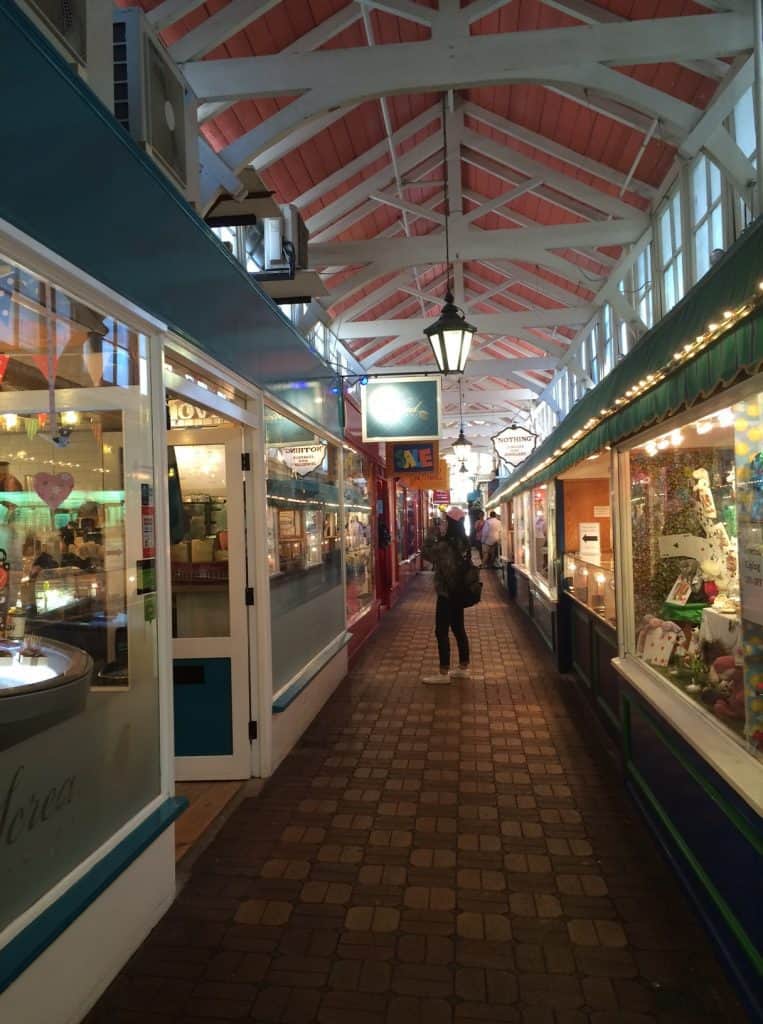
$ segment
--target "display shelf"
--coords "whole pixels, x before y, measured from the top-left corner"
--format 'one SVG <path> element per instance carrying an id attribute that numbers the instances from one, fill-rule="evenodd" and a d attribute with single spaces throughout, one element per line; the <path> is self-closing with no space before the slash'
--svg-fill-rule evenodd
<path id="1" fill-rule="evenodd" d="M 41 653 L 36 665 L 21 657 L 22 642 L 3 641 L 0 651 L 4 656 L 0 656 L 0 750 L 6 749 L 84 710 L 93 670 L 93 662 L 89 655 L 80 649 L 41 637 L 36 644 Z"/>
<path id="2" fill-rule="evenodd" d="M 611 556 L 602 555 L 597 558 L 588 557 L 584 559 L 574 552 L 570 552 L 563 555 L 563 565 L 564 587 L 567 593 L 583 605 L 611 627 L 616 627 L 617 623 L 615 601 L 615 584 L 614 561 Z"/>

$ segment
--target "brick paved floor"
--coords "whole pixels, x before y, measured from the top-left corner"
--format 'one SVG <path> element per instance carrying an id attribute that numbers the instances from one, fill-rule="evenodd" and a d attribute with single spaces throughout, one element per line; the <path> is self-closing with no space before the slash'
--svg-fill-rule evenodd
<path id="1" fill-rule="evenodd" d="M 241 1020 L 305 1024 L 436 1024 L 497 1021 L 527 1024 L 617 1024 L 733 1022 L 745 1020 L 698 925 L 619 785 L 614 770 L 563 691 L 571 685 L 552 672 L 549 656 L 522 614 L 509 606 L 492 578 L 481 606 L 466 613 L 476 679 L 433 688 L 418 681 L 436 669 L 431 582 L 420 578 L 407 598 L 388 615 L 347 679 L 259 798 L 244 801 L 197 863 L 179 898 L 87 1019 L 87 1024 L 210 1024 Z"/>

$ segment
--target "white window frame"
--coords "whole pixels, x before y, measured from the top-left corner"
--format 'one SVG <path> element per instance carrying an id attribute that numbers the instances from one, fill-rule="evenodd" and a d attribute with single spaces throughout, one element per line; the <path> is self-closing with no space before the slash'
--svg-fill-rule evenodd
<path id="1" fill-rule="evenodd" d="M 683 197 L 684 191 L 679 181 L 657 212 L 655 225 L 658 238 L 658 251 L 660 271 L 661 314 L 666 315 L 682 299 L 686 292 L 687 278 L 686 270 L 685 231 L 683 208 Z M 672 284 L 674 299 L 670 302 L 666 283 L 669 279 Z M 669 257 L 665 259 L 664 250 L 669 247 Z M 666 237 L 666 220 L 670 237 Z"/>
<path id="2" fill-rule="evenodd" d="M 710 269 L 713 248 L 723 249 L 725 245 L 724 179 L 720 168 L 704 154 L 700 154 L 692 163 L 689 174 L 689 216 L 691 227 L 692 249 L 692 275 L 694 284 Z M 695 185 L 697 177 L 703 180 L 705 200 L 700 211 L 695 214 Z M 700 234 L 705 234 L 706 253 L 699 253 Z M 715 177 L 718 183 L 717 196 L 712 196 L 712 184 Z"/>

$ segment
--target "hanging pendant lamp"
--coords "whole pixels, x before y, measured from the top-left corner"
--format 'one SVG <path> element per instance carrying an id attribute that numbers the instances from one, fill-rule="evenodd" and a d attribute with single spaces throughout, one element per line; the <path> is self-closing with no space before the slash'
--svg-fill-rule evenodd
<path id="1" fill-rule="evenodd" d="M 443 374 L 463 373 L 469 355 L 473 337 L 476 332 L 476 327 L 466 321 L 463 310 L 454 304 L 454 298 L 451 288 L 451 267 L 449 251 L 449 198 L 447 132 L 447 116 L 445 98 L 444 95 L 442 105 L 445 175 L 445 247 L 447 282 L 445 302 L 438 319 L 423 331 L 429 341 L 438 368 Z"/>
<path id="2" fill-rule="evenodd" d="M 461 462 L 461 471 L 465 472 L 465 460 L 468 456 L 472 448 L 472 444 L 466 437 L 464 433 L 463 424 L 462 389 L 462 380 L 459 378 L 459 403 L 460 429 L 458 437 L 452 444 L 452 448 L 456 456 Z"/>

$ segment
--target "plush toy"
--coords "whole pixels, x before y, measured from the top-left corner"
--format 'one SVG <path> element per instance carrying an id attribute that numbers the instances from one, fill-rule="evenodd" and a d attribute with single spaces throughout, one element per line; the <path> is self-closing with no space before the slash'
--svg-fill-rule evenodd
<path id="1" fill-rule="evenodd" d="M 711 667 L 709 679 L 714 688 L 710 692 L 710 701 L 713 712 L 722 719 L 745 721 L 745 703 L 744 698 L 743 667 L 736 663 L 735 655 L 729 654 L 716 658 Z"/>
<path id="2" fill-rule="evenodd" d="M 693 471 L 692 476 L 696 482 L 693 489 L 696 498 L 699 504 L 702 516 L 708 519 L 717 519 L 717 513 L 710 483 L 708 471 L 704 467 Z"/>

